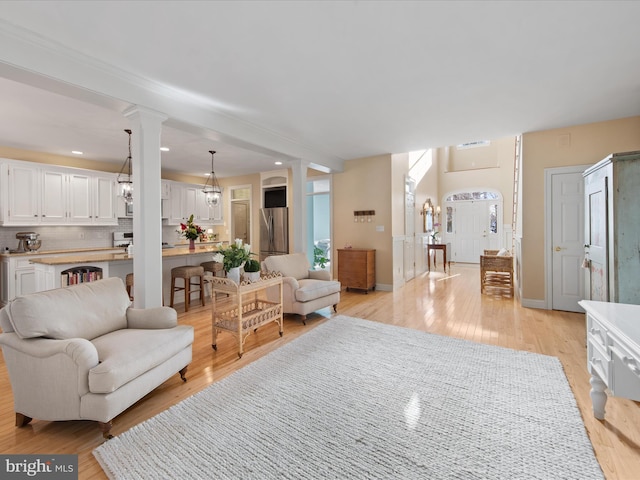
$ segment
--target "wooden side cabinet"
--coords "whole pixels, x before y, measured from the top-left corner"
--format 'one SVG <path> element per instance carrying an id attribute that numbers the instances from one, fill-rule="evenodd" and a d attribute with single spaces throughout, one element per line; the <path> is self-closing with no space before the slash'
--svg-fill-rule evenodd
<path id="1" fill-rule="evenodd" d="M 362 249 L 351 248 L 347 249 L 338 249 L 338 279 L 347 290 L 350 288 L 359 289 L 367 291 L 375 289 L 375 249 Z"/>

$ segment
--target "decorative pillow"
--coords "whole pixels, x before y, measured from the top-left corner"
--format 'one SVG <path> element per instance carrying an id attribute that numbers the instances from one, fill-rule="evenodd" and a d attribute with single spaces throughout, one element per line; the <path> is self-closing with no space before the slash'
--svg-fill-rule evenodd
<path id="1" fill-rule="evenodd" d="M 509 252 L 505 249 L 503 248 L 498 251 L 497 256 L 510 256 Z"/>

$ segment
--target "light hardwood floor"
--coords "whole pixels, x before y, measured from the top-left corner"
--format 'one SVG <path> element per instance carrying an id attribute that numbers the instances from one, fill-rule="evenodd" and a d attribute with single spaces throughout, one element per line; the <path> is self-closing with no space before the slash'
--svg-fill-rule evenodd
<path id="1" fill-rule="evenodd" d="M 522 308 L 511 297 L 503 297 L 497 289 L 481 296 L 479 282 L 479 267 L 453 264 L 450 273 L 434 272 L 422 274 L 397 292 L 343 292 L 337 313 L 484 343 L 556 356 L 561 360 L 578 404 L 597 457 L 608 479 L 640 479 L 640 406 L 629 400 L 610 398 L 607 404 L 606 420 L 601 422 L 594 419 L 591 409 L 589 377 L 586 368 L 585 327 L 583 314 Z M 295 316 L 285 317 L 285 336 L 279 338 L 276 324 L 267 325 L 248 337 L 243 358 L 238 359 L 236 345 L 229 334 L 219 336 L 217 353 L 211 349 L 210 304 L 208 299 L 206 307 L 197 307 L 194 301 L 187 315 L 182 305 L 177 306 L 180 323 L 194 325 L 196 341 L 193 346 L 193 361 L 187 373 L 188 381 L 185 385 L 176 375 L 115 419 L 112 433 L 116 435 L 145 420 L 310 330 L 332 316 L 327 308 L 309 316 L 305 327 Z M 92 450 L 104 441 L 96 423 L 81 421 L 59 422 L 34 421 L 23 429 L 14 427 L 13 403 L 7 371 L 2 360 L 0 366 L 0 453 L 77 453 L 79 457 L 79 479 L 102 479 L 106 477 L 92 455 Z"/>

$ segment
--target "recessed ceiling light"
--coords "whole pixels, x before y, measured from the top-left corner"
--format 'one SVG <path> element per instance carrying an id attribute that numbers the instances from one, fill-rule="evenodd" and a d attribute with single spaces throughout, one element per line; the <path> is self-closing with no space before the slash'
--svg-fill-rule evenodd
<path id="1" fill-rule="evenodd" d="M 77 155 L 81 155 L 84 153 L 81 151 L 74 150 L 70 153 Z"/>
<path id="2" fill-rule="evenodd" d="M 275 165 L 282 165 L 282 162 L 281 161 L 277 161 L 276 160 Z"/>
<path id="3" fill-rule="evenodd" d="M 160 151 L 167 152 L 171 150 L 167 147 L 160 147 Z"/>

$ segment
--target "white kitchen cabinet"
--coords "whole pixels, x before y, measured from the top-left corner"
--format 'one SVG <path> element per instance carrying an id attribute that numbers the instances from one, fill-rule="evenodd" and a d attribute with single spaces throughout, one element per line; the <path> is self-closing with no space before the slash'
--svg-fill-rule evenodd
<path id="1" fill-rule="evenodd" d="M 223 203 L 221 198 L 217 206 L 213 207 L 208 204 L 201 185 L 185 185 L 184 190 L 183 200 L 184 198 L 183 209 L 187 218 L 192 212 L 195 220 L 204 225 L 221 224 L 223 220 Z"/>
<path id="2" fill-rule="evenodd" d="M 168 181 L 161 181 L 161 199 L 164 200 L 169 200 L 171 195 L 171 183 Z"/>
<path id="3" fill-rule="evenodd" d="M 115 214 L 115 176 L 108 174 L 102 174 L 89 170 L 61 168 L 26 162 L 8 161 L 0 172 L 0 180 L 2 187 L 2 194 L 0 198 L 0 223 L 5 226 L 70 225 L 117 225 L 117 218 Z"/>
<path id="4" fill-rule="evenodd" d="M 17 164 L 3 164 L 0 179 L 1 187 L 0 198 L 2 214 L 0 216 L 3 225 L 31 225 L 35 223 L 39 223 L 40 214 L 39 205 L 39 169 L 33 166 Z"/>
<path id="5" fill-rule="evenodd" d="M 640 285 L 638 281 L 638 246 L 640 242 L 640 197 L 637 192 L 640 181 L 640 152 L 628 152 L 610 155 L 584 172 L 585 190 L 585 252 L 588 266 L 587 272 L 585 299 L 628 304 L 640 304 Z"/>
<path id="6" fill-rule="evenodd" d="M 16 257 L 6 257 L 2 259 L 0 273 L 0 280 L 2 287 L 0 290 L 0 299 L 1 305 L 5 305 L 12 299 L 18 296 L 24 295 L 36 292 L 35 269 L 34 265 L 30 263 L 31 256 L 20 256 Z"/>
<path id="7" fill-rule="evenodd" d="M 205 196 L 200 185 L 185 185 L 183 188 L 183 216 L 186 220 L 192 213 L 194 216 L 194 220 L 201 223 L 209 221 L 210 215 L 210 210 L 205 198 Z"/>
<path id="8" fill-rule="evenodd" d="M 118 224 L 115 212 L 115 180 L 107 176 L 97 176 L 87 172 L 80 172 L 55 169 L 42 171 L 42 189 L 41 224 L 110 225 Z"/>
<path id="9" fill-rule="evenodd" d="M 169 207 L 168 218 L 168 225 L 177 225 L 184 222 L 183 203 L 183 189 L 181 184 L 177 183 L 172 183 L 171 186 L 170 198 L 168 206 Z"/>
<path id="10" fill-rule="evenodd" d="M 223 199 L 223 195 L 216 206 L 210 207 L 210 224 L 219 225 L 224 223 L 223 216 L 223 206 L 224 204 Z"/>
<path id="11" fill-rule="evenodd" d="M 202 185 L 198 185 L 175 182 L 171 182 L 169 200 L 164 204 L 167 211 L 164 212 L 168 225 L 177 225 L 181 223 L 185 223 L 192 213 L 194 216 L 194 221 L 202 226 L 217 224 L 222 224 L 223 220 L 222 199 L 217 207 L 210 207 L 206 201 Z"/>
<path id="12" fill-rule="evenodd" d="M 120 200 L 117 195 L 116 179 L 112 176 L 96 176 L 93 180 L 93 223 L 101 225 L 118 225 L 118 221 L 116 213 L 116 201 Z"/>
<path id="13" fill-rule="evenodd" d="M 194 220 L 199 220 L 199 216 L 197 211 L 198 199 L 198 189 L 191 185 L 185 185 L 182 190 L 183 192 L 183 203 L 182 207 L 183 213 L 182 217 L 186 219 L 192 214 L 194 215 Z"/>

